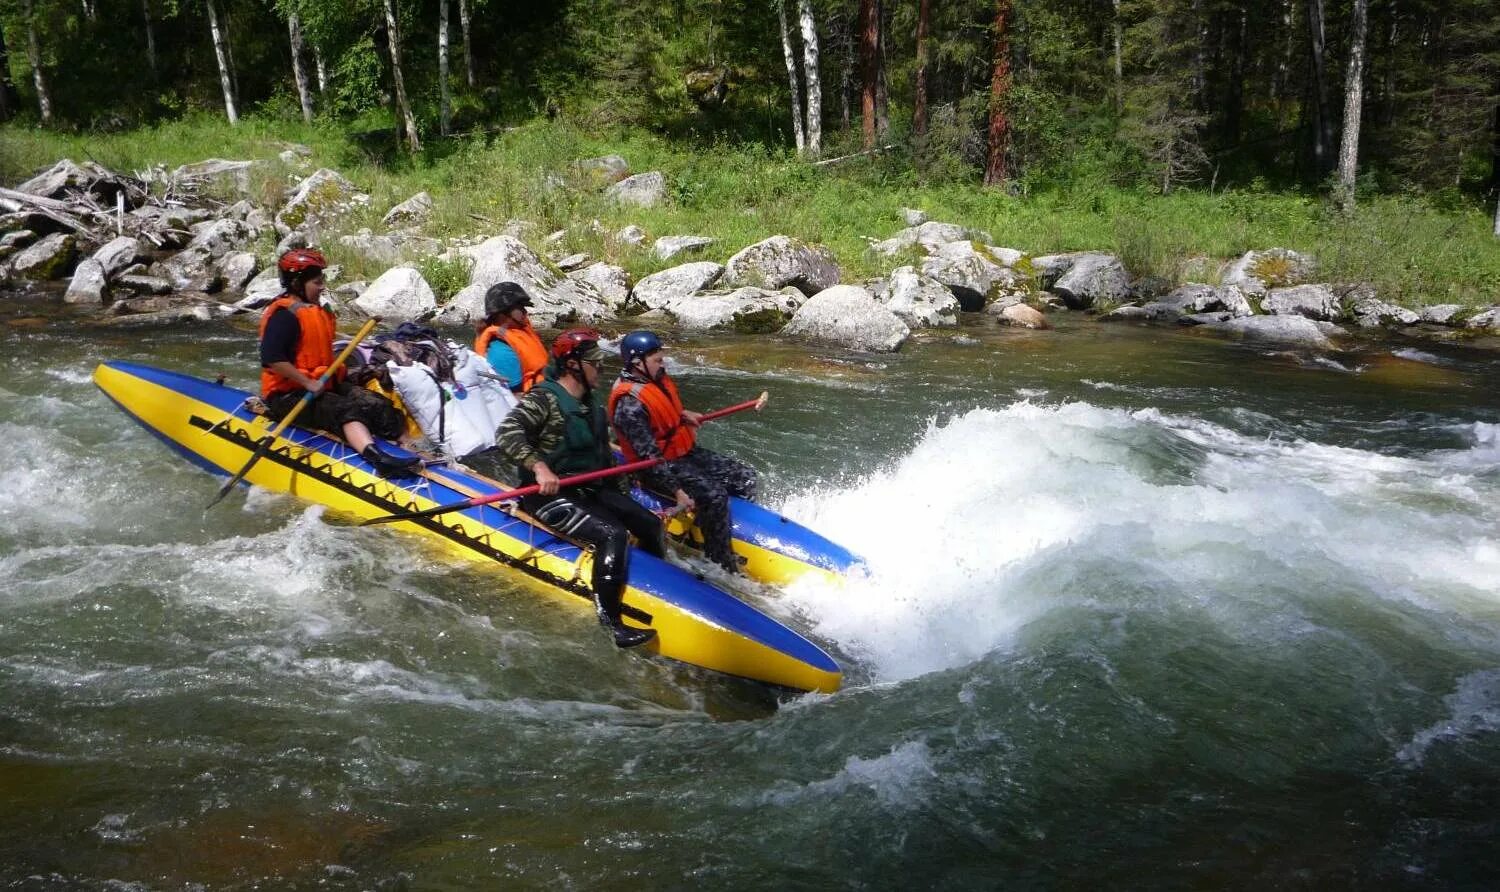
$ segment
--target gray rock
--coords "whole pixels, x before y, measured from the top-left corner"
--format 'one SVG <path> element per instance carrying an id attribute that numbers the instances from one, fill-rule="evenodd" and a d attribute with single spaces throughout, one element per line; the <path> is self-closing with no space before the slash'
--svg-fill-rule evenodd
<path id="1" fill-rule="evenodd" d="M 924 259 L 921 265 L 922 274 L 950 288 L 963 311 L 974 312 L 981 310 L 998 296 L 997 282 L 1010 282 L 1009 271 L 995 260 L 983 246 L 977 247 L 970 241 L 954 241 L 940 246 L 935 253 Z"/>
<path id="2" fill-rule="evenodd" d="M 75 270 L 64 296 L 64 302 L 71 304 L 85 304 L 97 306 L 105 303 L 107 299 L 107 277 L 105 269 L 97 260 L 90 258 L 80 262 Z"/>
<path id="3" fill-rule="evenodd" d="M 274 253 L 278 259 L 291 250 L 300 248 L 317 247 L 318 239 L 304 230 L 296 229 L 281 238 L 276 247 Z"/>
<path id="4" fill-rule="evenodd" d="M 775 290 L 791 285 L 806 294 L 814 294 L 838 283 L 840 271 L 832 253 L 825 246 L 813 245 L 779 234 L 743 249 L 731 258 L 726 266 L 724 284 L 730 287 L 752 286 Z"/>
<path id="5" fill-rule="evenodd" d="M 247 199 L 241 199 L 223 210 L 220 215 L 226 218 L 238 220 L 243 222 L 251 212 L 255 209 L 253 204 Z"/>
<path id="6" fill-rule="evenodd" d="M 133 292 L 137 294 L 147 294 L 162 295 L 170 293 L 172 289 L 172 283 L 166 279 L 141 273 L 124 273 L 117 277 L 114 282 L 115 287 Z"/>
<path id="7" fill-rule="evenodd" d="M 952 242 L 972 240 L 987 243 L 991 240 L 989 234 L 981 230 L 972 229 L 949 223 L 928 221 L 899 231 L 890 238 L 872 243 L 871 248 L 874 253 L 891 256 L 917 246 L 930 252 Z"/>
<path id="8" fill-rule="evenodd" d="M 142 253 L 139 241 L 134 236 L 122 236 L 109 241 L 95 252 L 92 259 L 99 263 L 106 277 L 114 277 L 136 262 Z"/>
<path id="9" fill-rule="evenodd" d="M 1153 302 L 1142 305 L 1129 305 L 1116 307 L 1098 317 L 1100 322 L 1123 321 L 1176 321 L 1182 314 L 1176 306 L 1160 302 Z"/>
<path id="10" fill-rule="evenodd" d="M 225 288 L 235 291 L 240 291 L 255 275 L 259 269 L 258 259 L 255 254 L 247 252 L 236 252 L 226 256 L 219 264 L 219 271 L 224 280 Z"/>
<path id="11" fill-rule="evenodd" d="M 638 226 L 633 224 L 625 227 L 615 234 L 615 240 L 623 244 L 630 245 L 638 245 L 644 242 L 646 238 L 646 233 Z"/>
<path id="12" fill-rule="evenodd" d="M 1088 252 L 1067 253 L 1035 256 L 1031 258 L 1031 265 L 1038 282 L 1039 287 L 1044 290 L 1048 290 L 1062 275 L 1068 271 L 1079 258 L 1089 256 Z"/>
<path id="13" fill-rule="evenodd" d="M 656 239 L 653 248 L 653 253 L 658 259 L 667 260 L 685 252 L 699 250 L 716 242 L 714 238 L 699 236 L 667 236 Z"/>
<path id="14" fill-rule="evenodd" d="M 619 204 L 645 208 L 654 207 L 663 202 L 668 195 L 664 175 L 657 170 L 628 177 L 610 186 L 605 193 L 608 198 Z"/>
<path id="15" fill-rule="evenodd" d="M 236 249 L 248 241 L 249 235 L 247 227 L 240 221 L 229 219 L 220 219 L 202 222 L 193 226 L 194 236 L 184 249 L 184 253 L 195 252 L 207 260 L 216 260 Z"/>
<path id="16" fill-rule="evenodd" d="M 597 188 L 602 188 L 623 181 L 629 174 L 629 163 L 621 156 L 612 154 L 594 158 L 584 159 L 574 162 L 573 167 L 585 185 Z"/>
<path id="17" fill-rule="evenodd" d="M 526 290 L 533 300 L 531 314 L 538 327 L 546 327 L 562 322 L 596 320 L 606 315 L 609 309 L 597 289 L 587 282 L 567 278 L 558 274 L 521 241 L 509 236 L 499 236 L 462 251 L 474 259 L 469 288 L 462 290 L 448 305 L 467 313 L 470 320 L 483 318 L 483 292 L 500 281 L 516 282 Z"/>
<path id="18" fill-rule="evenodd" d="M 1275 248 L 1263 251 L 1249 251 L 1226 268 L 1221 277 L 1221 284 L 1239 286 L 1247 295 L 1258 296 L 1266 294 L 1270 289 L 1294 285 L 1309 281 L 1316 272 L 1316 262 L 1314 258 L 1288 249 Z"/>
<path id="19" fill-rule="evenodd" d="M 590 262 L 590 258 L 588 254 L 580 252 L 568 255 L 555 261 L 555 265 L 564 272 L 571 272 L 584 267 Z"/>
<path id="20" fill-rule="evenodd" d="M 1047 329 L 1051 327 L 1044 314 L 1035 308 L 1024 304 L 1016 304 L 1005 307 L 999 315 L 999 320 L 1003 324 L 1031 329 Z"/>
<path id="21" fill-rule="evenodd" d="M 0 237 L 0 248 L 10 248 L 19 250 L 33 243 L 37 237 L 36 232 L 26 229 L 22 229 L 9 232 Z"/>
<path id="22" fill-rule="evenodd" d="M 352 183 L 336 171 L 323 167 L 302 180 L 292 191 L 291 196 L 276 216 L 276 222 L 293 230 L 300 228 L 305 224 L 329 220 L 355 207 L 359 193 Z"/>
<path id="23" fill-rule="evenodd" d="M 282 290 L 277 269 L 273 265 L 263 270 L 251 279 L 245 287 L 244 296 L 232 305 L 241 310 L 254 310 L 265 306 L 281 295 Z"/>
<path id="24" fill-rule="evenodd" d="M 427 221 L 430 217 L 433 207 L 433 199 L 427 191 L 421 191 L 391 208 L 382 219 L 382 224 L 388 227 L 405 224 L 419 224 Z"/>
<path id="25" fill-rule="evenodd" d="M 185 324 L 198 324 L 212 321 L 235 312 L 230 306 L 208 303 L 191 304 L 152 312 L 129 313 L 102 320 L 98 323 L 109 327 L 138 329 L 170 327 Z"/>
<path id="26" fill-rule="evenodd" d="M 909 327 L 861 286 L 837 285 L 819 292 L 802 305 L 782 331 L 784 335 L 800 336 L 874 352 L 892 352 L 898 350 L 910 335 Z"/>
<path id="27" fill-rule="evenodd" d="M 1210 325 L 1236 318 L 1234 314 L 1226 311 L 1187 314 L 1178 319 L 1179 324 L 1192 326 L 1201 325 Z"/>
<path id="28" fill-rule="evenodd" d="M 1101 302 L 1117 302 L 1128 298 L 1130 286 L 1130 278 L 1122 263 L 1117 257 L 1107 254 L 1085 254 L 1075 258 L 1073 262 L 1048 290 L 1060 296 L 1071 309 L 1084 309 Z"/>
<path id="29" fill-rule="evenodd" d="M 625 270 L 619 266 L 603 263 L 593 263 L 568 273 L 569 278 L 592 285 L 600 294 L 605 303 L 611 311 L 618 312 L 629 298 L 630 289 L 628 277 Z"/>
<path id="30" fill-rule="evenodd" d="M 703 292 L 680 296 L 669 301 L 664 308 L 680 328 L 687 330 L 732 330 L 744 333 L 767 333 L 781 330 L 807 298 L 799 291 L 790 287 L 775 291 L 747 286 L 732 290 Z"/>
<path id="31" fill-rule="evenodd" d="M 1463 311 L 1464 307 L 1458 304 L 1440 304 L 1423 308 L 1419 315 L 1420 321 L 1427 324 L 1450 325 L 1456 317 Z"/>
<path id="32" fill-rule="evenodd" d="M 1235 318 L 1211 324 L 1209 328 L 1249 340 L 1261 341 L 1302 347 L 1329 348 L 1333 345 L 1319 322 L 1300 315 L 1259 315 L 1249 317 Z"/>
<path id="33" fill-rule="evenodd" d="M 219 159 L 207 159 L 202 161 L 180 166 L 164 178 L 174 186 L 205 186 L 231 189 L 243 195 L 248 195 L 250 188 L 250 170 L 257 162 Z"/>
<path id="34" fill-rule="evenodd" d="M 1314 284 L 1270 289 L 1261 300 L 1263 312 L 1274 315 L 1296 315 L 1320 321 L 1330 321 L 1338 318 L 1341 314 L 1340 302 L 1330 287 L 1325 284 Z"/>
<path id="35" fill-rule="evenodd" d="M 76 255 L 77 241 L 73 235 L 65 233 L 52 233 L 16 253 L 9 261 L 10 276 L 38 281 L 62 278 L 69 274 Z"/>
<path id="36" fill-rule="evenodd" d="M 442 249 L 441 243 L 435 239 L 399 232 L 392 232 L 385 234 L 374 234 L 363 228 L 359 233 L 339 237 L 340 245 L 380 265 L 393 265 L 439 253 Z"/>
<path id="37" fill-rule="evenodd" d="M 633 302 L 649 310 L 664 309 L 674 300 L 704 290 L 720 280 L 726 270 L 723 265 L 708 261 L 701 261 L 676 266 L 644 277 L 637 282 L 631 292 L 631 298 Z"/>
<path id="38" fill-rule="evenodd" d="M 1467 319 L 1464 327 L 1471 330 L 1490 331 L 1500 331 L 1500 306 L 1496 306 L 1475 314 Z"/>
<path id="39" fill-rule="evenodd" d="M 1418 324 L 1420 316 L 1411 310 L 1380 300 L 1373 287 L 1368 285 L 1357 285 L 1346 293 L 1343 301 L 1348 310 L 1348 314 L 1359 327 L 1370 329 L 1391 326 L 1406 326 Z"/>
<path id="40" fill-rule="evenodd" d="M 928 221 L 929 218 L 926 212 L 916 209 L 906 208 L 902 208 L 900 212 L 903 221 L 907 227 L 916 227 Z"/>
<path id="41" fill-rule="evenodd" d="M 883 298 L 885 306 L 911 327 L 931 327 L 956 325 L 960 304 L 952 290 L 941 281 L 919 272 L 912 266 L 903 266 L 892 271 Z"/>
<path id="42" fill-rule="evenodd" d="M 84 190 L 89 182 L 94 178 L 93 174 L 68 159 L 62 159 L 54 164 L 51 168 L 17 186 L 15 190 L 31 195 L 50 198 L 63 198 L 70 192 Z"/>
<path id="43" fill-rule="evenodd" d="M 1216 311 L 1225 311 L 1234 316 L 1248 316 L 1254 314 L 1249 302 L 1237 285 L 1213 286 L 1196 283 L 1189 283 L 1176 288 L 1155 302 L 1173 308 L 1179 313 L 1187 315 Z"/>
<path id="44" fill-rule="evenodd" d="M 1024 252 L 1016 249 L 992 245 L 985 245 L 984 247 L 990 257 L 1002 265 L 1008 267 L 1013 267 L 1027 256 Z"/>
<path id="45" fill-rule="evenodd" d="M 386 271 L 373 282 L 352 302 L 365 316 L 378 317 L 391 322 L 410 321 L 420 318 L 437 307 L 436 296 L 429 285 L 417 270 L 407 267 L 396 267 Z"/>

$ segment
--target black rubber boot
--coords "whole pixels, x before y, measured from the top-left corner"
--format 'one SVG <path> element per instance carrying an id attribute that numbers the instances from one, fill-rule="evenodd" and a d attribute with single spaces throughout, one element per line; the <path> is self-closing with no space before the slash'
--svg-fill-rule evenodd
<path id="1" fill-rule="evenodd" d="M 617 647 L 623 649 L 633 648 L 647 643 L 656 638 L 658 633 L 653 629 L 640 629 L 626 626 L 620 618 L 610 616 L 596 601 L 596 608 L 601 625 L 610 631 Z"/>
<path id="2" fill-rule="evenodd" d="M 421 460 L 415 457 L 407 458 L 401 458 L 385 453 L 376 444 L 371 443 L 360 453 L 363 458 L 372 465 L 377 474 L 385 478 L 415 476 L 421 468 Z"/>

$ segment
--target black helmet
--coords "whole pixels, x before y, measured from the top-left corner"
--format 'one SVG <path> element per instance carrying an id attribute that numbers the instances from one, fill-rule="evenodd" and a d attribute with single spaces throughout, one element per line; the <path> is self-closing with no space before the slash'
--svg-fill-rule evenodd
<path id="1" fill-rule="evenodd" d="M 532 300 L 523 287 L 514 282 L 505 281 L 495 284 L 488 289 L 485 296 L 485 313 L 487 319 L 499 314 L 506 314 L 518 307 L 528 307 L 532 305 Z"/>

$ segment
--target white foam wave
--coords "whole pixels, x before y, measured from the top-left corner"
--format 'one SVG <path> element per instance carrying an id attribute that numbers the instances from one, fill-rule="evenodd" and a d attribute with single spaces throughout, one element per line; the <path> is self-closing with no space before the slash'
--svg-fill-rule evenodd
<path id="1" fill-rule="evenodd" d="M 1448 717 L 1418 732 L 1396 754 L 1398 760 L 1409 765 L 1420 765 L 1430 749 L 1439 743 L 1465 739 L 1481 734 L 1500 731 L 1500 670 L 1492 669 L 1472 673 L 1461 678 L 1454 693 L 1443 698 L 1449 709 Z"/>
<path id="2" fill-rule="evenodd" d="M 858 756 L 850 756 L 840 771 L 828 778 L 803 785 L 780 786 L 761 797 L 761 804 L 779 806 L 797 805 L 810 798 L 834 799 L 860 788 L 870 790 L 885 807 L 906 810 L 927 800 L 929 788 L 938 777 L 928 744 L 922 741 L 909 741 L 892 747 L 888 753 L 866 759 Z"/>
<path id="3" fill-rule="evenodd" d="M 1250 437 L 1202 420 L 1176 417 L 1151 409 L 1132 412 L 1076 402 L 1047 408 L 1022 401 L 1001 410 L 979 409 L 929 428 L 913 452 L 850 489 L 808 492 L 786 502 L 783 511 L 867 557 L 869 577 L 843 590 L 810 582 L 790 587 L 788 599 L 825 635 L 871 666 L 876 680 L 897 680 L 974 661 L 993 649 L 1013 645 L 1018 631 L 1032 619 L 1063 606 L 1106 605 L 1133 610 L 1143 598 L 1158 608 L 1164 600 L 1221 612 L 1239 609 L 1238 622 L 1257 616 L 1283 617 L 1259 634 L 1288 634 L 1297 627 L 1297 593 L 1354 586 L 1382 598 L 1412 600 L 1449 609 L 1464 598 L 1500 599 L 1500 512 L 1496 480 L 1463 473 L 1428 457 L 1393 457 L 1347 447 Z"/>

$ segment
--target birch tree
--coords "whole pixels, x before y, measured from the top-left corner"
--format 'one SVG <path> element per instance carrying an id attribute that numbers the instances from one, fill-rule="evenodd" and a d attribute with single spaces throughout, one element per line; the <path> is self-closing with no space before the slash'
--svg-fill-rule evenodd
<path id="1" fill-rule="evenodd" d="M 1326 48 L 1323 0 L 1307 0 L 1310 41 L 1313 98 L 1310 104 L 1313 117 L 1313 151 L 1315 168 L 1319 177 L 1327 170 L 1327 157 L 1329 149 L 1329 114 L 1327 104 L 1325 62 Z"/>
<path id="2" fill-rule="evenodd" d="M 157 59 L 154 32 L 154 26 L 151 5 L 151 0 L 141 0 L 144 23 L 144 27 L 148 65 L 154 75 L 157 71 Z"/>
<path id="3" fill-rule="evenodd" d="M 1353 0 L 1350 43 L 1344 99 L 1343 129 L 1339 154 L 1338 174 L 1339 178 L 1337 202 L 1346 211 L 1353 207 L 1357 171 L 1363 95 L 1363 79 L 1367 24 L 1367 0 Z"/>
<path id="4" fill-rule="evenodd" d="M 33 0 L 24 0 L 22 9 L 27 28 L 27 52 L 28 62 L 32 70 L 34 86 L 36 90 L 41 121 L 44 126 L 51 125 L 53 116 L 52 101 L 44 70 L 39 38 L 37 32 Z"/>
<path id="5" fill-rule="evenodd" d="M 799 22 L 804 54 L 804 77 L 806 88 L 806 128 L 807 154 L 815 159 L 821 155 L 821 85 L 819 73 L 819 47 L 815 20 L 810 0 L 799 0 Z"/>
<path id="6" fill-rule="evenodd" d="M 994 45 L 990 92 L 989 123 L 987 137 L 987 159 L 984 180 L 985 186 L 1000 186 L 1006 182 L 1006 156 L 1009 140 L 1009 121 L 1007 113 L 1008 96 L 1011 82 L 1009 20 L 1012 0 L 996 0 L 994 26 Z"/>
<path id="7" fill-rule="evenodd" d="M 913 114 L 913 131 L 917 136 L 926 135 L 928 124 L 927 85 L 928 45 L 930 26 L 930 12 L 931 0 L 919 0 L 916 34 L 915 65 L 915 84 Z"/>
<path id="8" fill-rule="evenodd" d="M 800 155 L 806 151 L 806 136 L 803 123 L 803 112 L 796 66 L 795 52 L 788 26 L 785 8 L 785 0 L 776 0 L 779 27 L 784 59 L 789 81 L 794 135 L 797 151 Z"/>
<path id="9" fill-rule="evenodd" d="M 220 25 L 216 0 L 205 0 L 224 100 L 227 118 L 232 125 L 237 123 L 238 116 L 225 34 Z M 27 0 L 28 5 L 32 0 Z"/>
<path id="10" fill-rule="evenodd" d="M 318 88 L 320 96 L 327 90 L 328 79 L 324 56 L 319 45 L 315 42 L 312 48 L 312 52 L 314 59 Z"/>
<path id="11" fill-rule="evenodd" d="M 388 33 L 388 39 L 392 73 L 397 107 L 404 125 L 406 143 L 408 151 L 414 154 L 421 150 L 420 142 L 413 112 L 406 92 L 401 60 L 399 25 L 393 0 L 382 0 Z"/>
<path id="12" fill-rule="evenodd" d="M 1113 68 L 1116 114 L 1123 113 L 1124 100 L 1123 57 L 1122 53 L 1123 39 L 1123 25 L 1121 17 L 1121 0 L 1112 0 L 1113 17 L 1112 22 Z"/>
<path id="13" fill-rule="evenodd" d="M 458 0 L 459 13 L 462 36 L 466 84 L 472 90 L 475 86 L 475 81 L 471 37 L 471 0 Z"/>
<path id="14" fill-rule="evenodd" d="M 300 19 L 296 12 L 290 12 L 287 17 L 294 79 L 304 120 L 309 125 L 313 120 L 313 103 L 306 70 L 304 64 L 304 43 Z"/>
<path id="15" fill-rule="evenodd" d="M 451 107 L 449 77 L 449 0 L 438 0 L 439 11 L 438 50 L 440 101 L 440 132 L 444 137 L 449 134 L 451 126 Z"/>

